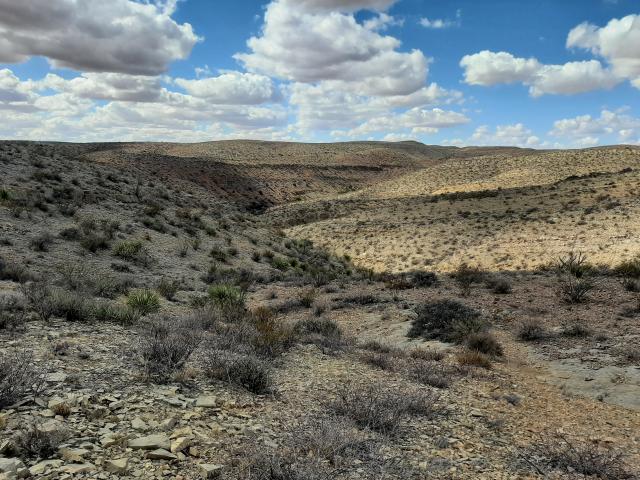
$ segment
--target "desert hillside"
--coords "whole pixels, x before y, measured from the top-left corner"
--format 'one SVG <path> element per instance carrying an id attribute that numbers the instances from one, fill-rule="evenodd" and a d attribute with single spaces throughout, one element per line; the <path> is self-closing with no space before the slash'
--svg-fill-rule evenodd
<path id="1" fill-rule="evenodd" d="M 633 147 L 614 147 L 573 151 L 542 152 L 525 156 L 500 154 L 460 159 L 456 158 L 336 198 L 285 205 L 270 212 L 275 221 L 290 227 L 287 231 L 293 237 L 310 239 L 331 250 L 351 257 L 357 265 L 381 271 L 407 271 L 417 268 L 432 268 L 451 271 L 463 261 L 491 270 L 534 269 L 545 265 L 571 250 L 584 251 L 594 262 L 606 264 L 637 254 L 638 212 L 638 189 L 640 162 L 640 149 Z"/>
<path id="2" fill-rule="evenodd" d="M 205 479 L 252 480 L 511 479 L 638 478 L 640 461 L 640 339 L 639 150 L 627 147 L 573 151 L 539 151 L 508 148 L 459 148 L 376 142 L 319 145 L 258 142 L 70 144 L 0 141 L 0 479 Z"/>

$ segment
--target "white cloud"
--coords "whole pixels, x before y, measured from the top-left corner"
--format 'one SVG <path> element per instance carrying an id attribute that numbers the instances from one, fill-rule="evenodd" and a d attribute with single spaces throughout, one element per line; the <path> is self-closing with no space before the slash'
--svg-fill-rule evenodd
<path id="1" fill-rule="evenodd" d="M 21 62 L 33 56 L 44 56 L 56 67 L 85 71 L 125 73 L 139 75 L 157 75 L 164 72 L 172 61 L 187 58 L 198 39 L 190 24 L 179 24 L 171 18 L 175 8 L 175 1 L 161 2 L 140 2 L 129 0 L 32 0 L 26 1 L 0 0 L 0 62 L 5 63 Z"/>
<path id="2" fill-rule="evenodd" d="M 531 95 L 536 96 L 547 94 L 576 94 L 601 89 L 609 89 L 625 80 L 629 80 L 634 87 L 640 88 L 640 15 L 629 15 L 620 19 L 611 19 L 605 27 L 599 27 L 589 23 L 580 24 L 569 32 L 566 43 L 567 48 L 583 48 L 604 59 L 608 65 L 604 67 L 599 60 L 572 62 L 561 65 L 544 65 L 534 58 L 518 58 L 509 53 L 484 51 L 463 57 L 460 64 L 464 69 L 466 83 L 485 86 L 519 82 L 529 86 Z"/>
<path id="3" fill-rule="evenodd" d="M 421 26 L 430 29 L 444 29 L 454 27 L 461 27 L 461 10 L 456 11 L 456 20 L 440 19 L 432 19 L 425 17 L 421 18 L 419 22 Z"/>
<path id="4" fill-rule="evenodd" d="M 288 8 L 294 8 L 303 11 L 313 13 L 318 13 L 335 11 L 340 12 L 350 13 L 362 10 L 385 11 L 398 0 L 283 0 L 283 4 Z"/>
<path id="5" fill-rule="evenodd" d="M 517 58 L 506 52 L 493 52 L 485 50 L 475 54 L 463 56 L 459 64 L 464 68 L 465 82 L 472 85 L 489 86 L 504 83 L 526 82 L 531 80 L 541 67 L 540 63 L 534 58 Z"/>
<path id="6" fill-rule="evenodd" d="M 404 133 L 408 130 L 415 136 L 420 135 L 437 133 L 441 128 L 450 128 L 468 123 L 471 120 L 463 114 L 456 112 L 443 110 L 438 108 L 428 109 L 423 109 L 415 107 L 403 113 L 392 115 L 388 115 L 372 118 L 355 128 L 345 133 L 346 136 L 358 138 L 375 133 L 382 133 L 398 135 Z"/>
<path id="7" fill-rule="evenodd" d="M 234 72 L 224 72 L 220 76 L 191 80 L 179 78 L 174 80 L 175 84 L 185 89 L 187 93 L 196 97 L 203 98 L 215 104 L 252 105 L 282 100 L 282 96 L 269 77 L 250 73 Z"/>
<path id="8" fill-rule="evenodd" d="M 640 119 L 626 114 L 624 109 L 616 111 L 602 110 L 599 117 L 595 118 L 590 115 L 583 115 L 556 121 L 552 130 L 549 134 L 560 139 L 569 140 L 579 145 L 594 144 L 599 142 L 599 138 L 604 137 L 609 137 L 614 141 L 622 143 L 636 143 L 635 139 L 640 138 Z"/>
<path id="9" fill-rule="evenodd" d="M 536 148 L 544 145 L 540 138 L 534 134 L 534 132 L 521 123 L 509 125 L 498 125 L 492 130 L 489 126 L 485 125 L 477 127 L 472 135 L 466 139 L 457 138 L 443 142 L 445 144 L 459 146 L 471 145 L 476 146 L 513 146 L 527 148 Z"/>
<path id="10" fill-rule="evenodd" d="M 88 72 L 71 79 L 66 79 L 54 74 L 48 74 L 44 79 L 36 84 L 41 89 L 51 89 L 61 92 L 70 93 L 81 98 L 100 100 L 111 100 L 128 101 L 151 102 L 158 101 L 163 91 L 159 77 L 138 76 L 115 73 L 98 73 Z"/>
<path id="11" fill-rule="evenodd" d="M 275 0 L 267 7 L 261 36 L 250 38 L 247 43 L 251 53 L 236 54 L 235 58 L 242 62 L 248 70 L 291 81 L 309 83 L 324 81 L 334 82 L 334 87 L 366 95 L 403 95 L 410 94 L 423 87 L 428 73 L 428 60 L 420 50 L 399 53 L 400 41 L 393 37 L 383 35 L 357 22 L 353 15 L 324 9 L 310 13 L 308 8 L 310 4 L 324 5 L 328 2 L 294 2 L 290 0 Z M 330 3 L 355 7 L 366 3 L 371 5 L 375 2 L 336 2 Z"/>
<path id="12" fill-rule="evenodd" d="M 568 48 L 576 47 L 589 50 L 594 54 L 605 58 L 611 65 L 616 75 L 633 81 L 634 86 L 639 88 L 640 78 L 640 15 L 629 15 L 620 19 L 611 19 L 606 26 L 600 28 L 592 24 L 586 23 L 579 25 L 570 31 L 566 43 Z"/>
<path id="13" fill-rule="evenodd" d="M 610 89 L 619 83 L 620 79 L 609 70 L 602 67 L 601 63 L 595 60 L 576 62 L 570 62 L 563 65 L 544 65 L 534 58 L 518 58 L 506 52 L 483 51 L 476 54 L 464 56 L 459 64 L 465 69 L 465 82 L 473 85 L 490 86 L 500 84 L 521 83 L 530 86 L 529 93 L 535 97 L 547 94 L 558 94 L 569 95 L 587 92 L 598 89 Z"/>
<path id="14" fill-rule="evenodd" d="M 541 68 L 530 82 L 525 82 L 531 84 L 530 91 L 531 95 L 535 97 L 547 94 L 558 94 L 569 95 L 587 92 L 599 89 L 611 89 L 621 81 L 609 70 L 603 68 L 598 60 L 577 62 L 570 62 L 563 65 L 546 65 Z"/>

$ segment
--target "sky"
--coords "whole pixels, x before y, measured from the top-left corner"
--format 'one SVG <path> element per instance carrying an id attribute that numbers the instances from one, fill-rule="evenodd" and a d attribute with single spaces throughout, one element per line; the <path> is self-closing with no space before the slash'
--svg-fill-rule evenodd
<path id="1" fill-rule="evenodd" d="M 189 142 L 244 138 L 251 139 L 320 142 L 363 140 L 415 140 L 428 144 L 457 145 L 510 145 L 538 148 L 577 148 L 611 144 L 640 144 L 640 0 L 245 0 L 239 1 L 203 0 L 0 0 L 0 138 L 83 142 L 96 141 L 166 141 Z"/>

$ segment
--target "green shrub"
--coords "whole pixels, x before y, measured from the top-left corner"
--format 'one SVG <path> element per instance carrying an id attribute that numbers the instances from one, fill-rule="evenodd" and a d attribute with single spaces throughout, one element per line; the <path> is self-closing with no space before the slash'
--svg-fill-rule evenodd
<path id="1" fill-rule="evenodd" d="M 80 241 L 80 245 L 85 249 L 93 253 L 95 253 L 100 250 L 104 250 L 108 249 L 109 245 L 109 241 L 102 234 L 91 232 L 83 235 Z"/>
<path id="2" fill-rule="evenodd" d="M 469 335 L 483 331 L 487 328 L 486 322 L 481 317 L 480 312 L 455 300 L 443 300 L 422 304 L 416 311 L 417 317 L 413 321 L 408 336 L 412 338 L 422 337 L 431 340 L 438 340 L 453 343 L 463 343 Z"/>
<path id="3" fill-rule="evenodd" d="M 138 311 L 127 306 L 123 306 L 104 302 L 100 302 L 94 308 L 93 315 L 96 321 L 103 322 L 110 322 L 117 323 L 121 325 L 131 325 L 137 322 L 141 315 Z"/>
<path id="4" fill-rule="evenodd" d="M 245 307 L 245 294 L 239 287 L 229 284 L 217 284 L 210 287 L 208 291 L 208 296 L 213 303 L 223 308 L 237 306 Z"/>
<path id="5" fill-rule="evenodd" d="M 113 250 L 114 255 L 128 261 L 139 263 L 145 263 L 148 255 L 148 253 L 142 241 L 138 240 L 130 240 L 126 241 L 122 241 L 116 244 Z"/>
<path id="6" fill-rule="evenodd" d="M 127 299 L 127 305 L 133 310 L 137 312 L 142 316 L 157 312 L 160 308 L 160 300 L 158 295 L 155 291 L 147 289 L 140 289 L 129 292 Z"/>

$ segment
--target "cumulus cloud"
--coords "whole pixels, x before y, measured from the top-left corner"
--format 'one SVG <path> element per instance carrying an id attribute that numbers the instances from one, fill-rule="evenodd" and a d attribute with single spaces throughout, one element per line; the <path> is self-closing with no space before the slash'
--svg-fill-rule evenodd
<path id="1" fill-rule="evenodd" d="M 188 23 L 179 24 L 171 18 L 175 8 L 175 1 L 163 2 L 138 2 L 131 0 L 56 0 L 32 0 L 26 1 L 0 0 L 0 62 L 5 63 L 21 62 L 33 56 L 44 56 L 56 67 L 83 71 L 123 73 L 137 75 L 157 75 L 165 72 L 172 61 L 187 58 L 199 38 Z"/>
<path id="2" fill-rule="evenodd" d="M 408 131 L 414 136 L 437 133 L 442 128 L 450 128 L 468 123 L 471 120 L 463 114 L 456 112 L 443 110 L 438 108 L 428 109 L 424 109 L 416 107 L 399 114 L 381 116 L 370 119 L 357 127 L 345 133 L 346 136 L 353 137 L 361 137 L 376 133 L 384 133 L 398 135 Z"/>
<path id="3" fill-rule="evenodd" d="M 464 69 L 465 82 L 472 85 L 489 86 L 504 83 L 526 82 L 531 80 L 541 67 L 540 63 L 534 58 L 517 58 L 507 52 L 494 52 L 485 50 L 475 54 L 465 56 L 461 59 L 460 64 Z"/>
<path id="4" fill-rule="evenodd" d="M 599 117 L 593 117 L 590 115 L 583 115 L 556 121 L 553 128 L 549 134 L 560 139 L 573 141 L 575 143 L 580 145 L 595 144 L 599 142 L 599 138 L 605 136 L 614 139 L 618 142 L 625 143 L 637 143 L 640 136 L 640 119 L 625 113 L 625 109 L 614 111 L 606 110 L 602 110 Z"/>
<path id="5" fill-rule="evenodd" d="M 506 125 L 499 125 L 492 129 L 488 126 L 484 125 L 477 127 L 472 135 L 466 139 L 457 138 L 443 142 L 445 144 L 459 146 L 471 145 L 476 146 L 513 146 L 527 148 L 535 148 L 544 145 L 540 138 L 533 133 L 533 131 L 521 123 Z"/>
<path id="6" fill-rule="evenodd" d="M 604 68 L 599 61 L 595 60 L 576 62 L 571 62 L 561 65 L 544 65 L 534 58 L 518 58 L 507 52 L 499 52 L 483 51 L 476 54 L 464 56 L 459 64 L 464 68 L 465 82 L 472 85 L 490 86 L 499 84 L 522 83 L 530 87 L 529 91 L 532 96 L 536 97 L 548 94 L 558 94 L 569 95 L 587 92 L 598 89 L 610 89 L 621 81 L 612 71 Z"/>
<path id="7" fill-rule="evenodd" d="M 234 55 L 248 70 L 291 81 L 309 83 L 324 81 L 334 82 L 334 88 L 352 91 L 368 95 L 409 95 L 424 86 L 428 72 L 428 59 L 418 50 L 399 52 L 400 41 L 394 37 L 382 35 L 376 30 L 359 23 L 353 15 L 328 8 L 329 3 L 344 5 L 356 10 L 366 4 L 372 7 L 377 3 L 390 4 L 390 2 L 294 2 L 290 0 L 274 0 L 267 8 L 261 35 L 248 40 L 249 52 Z M 323 10 L 309 9 L 309 5 L 328 5 Z"/>
<path id="8" fill-rule="evenodd" d="M 370 97 L 335 89 L 330 83 L 322 82 L 316 85 L 296 83 L 289 88 L 289 102 L 296 110 L 298 119 L 297 126 L 302 132 L 310 132 L 316 130 L 336 131 L 342 129 L 350 130 L 362 124 L 372 117 L 391 115 L 398 109 L 421 108 L 432 107 L 436 105 L 455 104 L 462 101 L 462 94 L 457 91 L 445 89 L 433 83 L 407 96 L 394 96 Z"/>
<path id="9" fill-rule="evenodd" d="M 547 94 L 576 94 L 601 89 L 609 89 L 628 79 L 635 88 L 640 88 L 640 15 L 629 15 L 620 19 L 611 19 L 606 26 L 601 27 L 588 23 L 579 24 L 569 32 L 566 43 L 566 48 L 579 48 L 587 50 L 605 60 L 607 67 L 595 59 L 587 61 L 571 62 L 561 65 L 546 65 L 533 58 L 518 58 L 509 53 L 485 51 L 463 57 L 460 64 L 464 70 L 465 80 L 468 84 L 485 86 L 519 82 L 529 86 L 531 95 L 536 96 Z"/>
<path id="10" fill-rule="evenodd" d="M 568 48 L 581 48 L 589 50 L 594 54 L 604 58 L 611 66 L 617 76 L 631 80 L 633 85 L 640 89 L 640 15 L 629 15 L 619 19 L 611 19 L 605 27 L 598 27 L 589 23 L 584 23 L 576 27 L 569 32 L 566 44 Z"/>
<path id="11" fill-rule="evenodd" d="M 471 137 L 471 143 L 475 145 L 495 145 L 504 146 L 535 147 L 541 143 L 539 138 L 534 135 L 532 131 L 521 123 L 510 125 L 498 125 L 493 132 L 486 126 L 481 126 L 477 128 Z"/>
<path id="12" fill-rule="evenodd" d="M 72 94 L 78 97 L 97 100 L 108 100 L 150 102 L 158 101 L 163 91 L 159 77 L 138 76 L 113 73 L 98 73 L 88 72 L 71 79 L 65 79 L 55 74 L 49 74 L 41 81 L 35 84 L 41 89 L 49 89 Z"/>
<path id="13" fill-rule="evenodd" d="M 218 76 L 192 80 L 179 78 L 174 80 L 175 84 L 185 89 L 187 93 L 196 97 L 206 99 L 213 103 L 218 104 L 252 105 L 282 100 L 282 96 L 269 77 L 250 73 L 232 72 L 225 72 Z"/>

